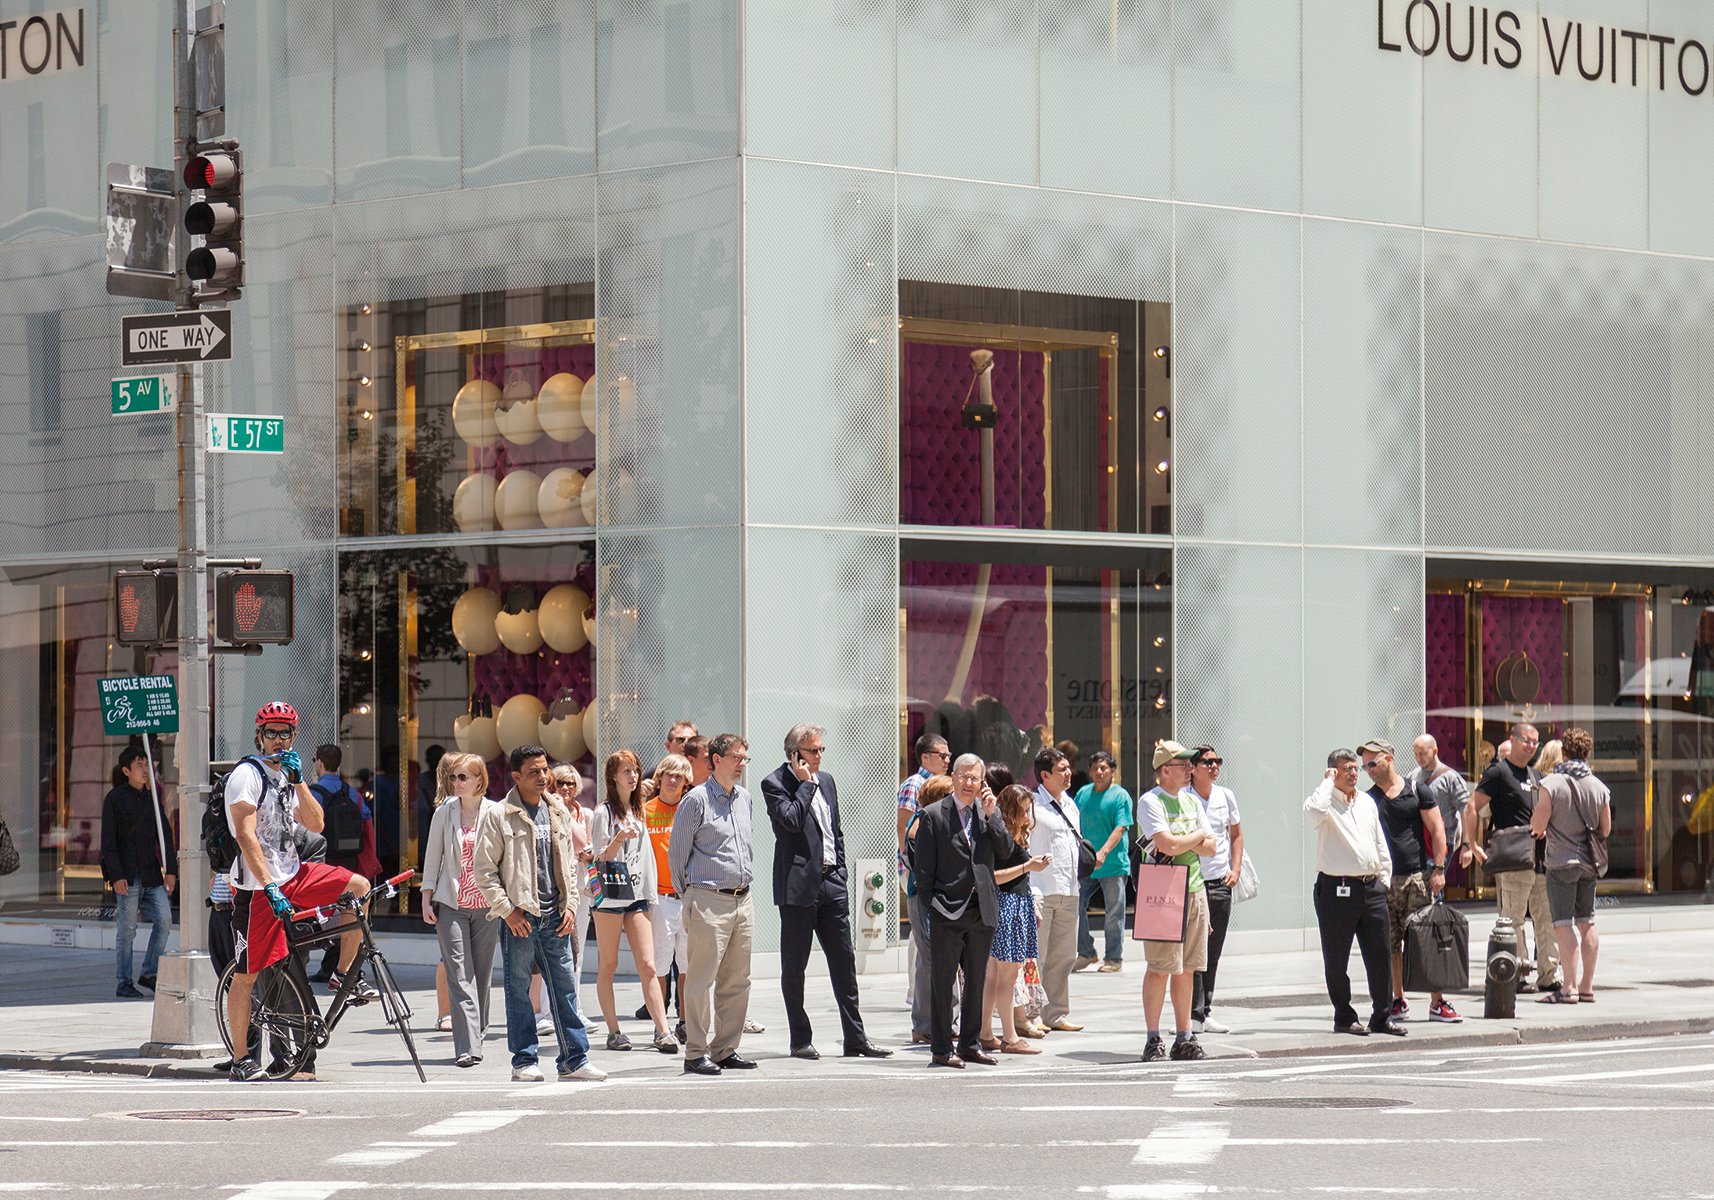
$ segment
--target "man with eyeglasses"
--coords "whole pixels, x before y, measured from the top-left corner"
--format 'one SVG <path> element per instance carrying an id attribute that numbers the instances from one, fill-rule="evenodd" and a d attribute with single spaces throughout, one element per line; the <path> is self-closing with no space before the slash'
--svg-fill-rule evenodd
<path id="1" fill-rule="evenodd" d="M 1190 1025 L 1195 972 L 1206 968 L 1209 922 L 1206 889 L 1201 872 L 1201 855 L 1213 851 L 1215 841 L 1197 800 L 1189 792 L 1192 752 L 1173 740 L 1164 740 L 1156 746 L 1151 760 L 1157 783 L 1138 799 L 1138 826 L 1148 857 L 1188 867 L 1185 932 L 1181 942 L 1144 940 L 1145 970 L 1142 992 L 1147 1036 L 1141 1061 L 1193 1061 L 1207 1058 Z M 1170 991 L 1176 1038 L 1169 1052 L 1161 1034 L 1161 1014 Z"/>
<path id="2" fill-rule="evenodd" d="M 1404 955 L 1407 918 L 1432 902 L 1445 888 L 1446 834 L 1439 807 L 1432 798 L 1422 795 L 1396 770 L 1394 747 L 1383 739 L 1371 739 L 1357 748 L 1371 783 L 1368 790 L 1381 816 L 1392 859 L 1388 896 L 1393 1000 L 1389 1012 L 1394 1020 L 1404 1021 L 1410 1010 L 1404 995 Z M 1439 991 L 1430 997 L 1429 1021 L 1456 1024 L 1462 1019 Z"/>
<path id="3" fill-rule="evenodd" d="M 752 797 L 739 781 L 749 760 L 747 740 L 734 733 L 722 733 L 709 742 L 712 777 L 686 794 L 675 817 L 668 852 L 670 873 L 683 902 L 683 921 L 688 960 L 682 983 L 687 1041 L 683 1072 L 716 1077 L 725 1071 L 755 1069 L 758 1064 L 738 1054 L 749 1005 L 754 915 L 751 888 L 753 872 Z"/>
<path id="4" fill-rule="evenodd" d="M 1519 723 L 1512 726 L 1510 736 L 1473 791 L 1462 821 L 1460 862 L 1468 868 L 1476 853 L 1474 843 L 1483 809 L 1489 810 L 1491 833 L 1530 824 L 1540 775 L 1531 765 L 1539 746 L 1539 733 L 1532 724 Z M 1520 985 L 1519 992 L 1538 989 L 1544 993 L 1559 993 L 1562 988 L 1557 942 L 1551 925 L 1543 852 L 1538 840 L 1534 869 L 1493 874 L 1497 894 L 1498 916 L 1510 918 L 1515 928 L 1522 930 L 1526 916 L 1533 921 L 1536 950 L 1537 983 Z"/>
<path id="5" fill-rule="evenodd" d="M 1303 811 L 1316 840 L 1317 877 L 1312 890 L 1323 956 L 1326 987 L 1334 1008 L 1334 1032 L 1356 1036 L 1378 1033 L 1402 1036 L 1408 1031 L 1390 1016 L 1391 988 L 1387 888 L 1394 870 L 1379 812 L 1371 796 L 1358 788 L 1361 757 L 1346 747 L 1331 752 L 1325 776 L 1303 804 Z M 1348 967 L 1354 937 L 1362 954 L 1372 1008 L 1368 1024 L 1361 1023 L 1353 1004 Z"/>
<path id="6" fill-rule="evenodd" d="M 1223 760 L 1212 746 L 1200 745 L 1193 750 L 1191 787 L 1216 842 L 1213 852 L 1199 857 L 1209 913 L 1209 928 L 1206 967 L 1194 973 L 1192 1003 L 1192 1030 L 1197 1033 L 1226 1034 L 1232 1030 L 1211 1014 L 1218 965 L 1229 925 L 1232 906 L 1232 888 L 1236 884 L 1243 857 L 1243 839 L 1239 806 L 1233 791 L 1219 783 Z"/>
<path id="7" fill-rule="evenodd" d="M 927 923 L 920 896 L 910 882 L 909 845 L 908 829 L 919 808 L 918 799 L 923 781 L 950 771 L 951 759 L 946 738 L 926 732 L 917 738 L 914 748 L 919 768 L 904 779 L 898 790 L 896 815 L 899 871 L 907 891 L 907 913 L 910 924 L 908 951 L 906 1002 L 912 1011 L 912 1044 L 928 1044 L 931 1037 L 929 1013 L 929 955 Z"/>
<path id="8" fill-rule="evenodd" d="M 287 958 L 289 951 L 283 920 L 293 911 L 331 904 L 345 894 L 367 896 L 369 881 L 341 867 L 301 860 L 297 835 L 299 827 L 317 834 L 324 828 L 324 812 L 304 778 L 302 760 L 293 747 L 300 719 L 293 705 L 276 701 L 263 705 L 256 715 L 255 744 L 260 754 L 246 757 L 227 776 L 224 792 L 227 821 L 239 851 L 230 871 L 234 897 L 231 919 L 235 961 L 239 963 L 228 992 L 228 1028 L 233 1049 L 248 1046 L 253 986 L 259 972 Z M 228 1077 L 237 1083 L 262 1079 L 266 1074 L 252 1052 L 247 1051 L 233 1060 Z M 330 982 L 331 990 L 339 991 L 341 974 L 350 968 L 360 944 L 356 927 L 340 939 L 339 971 Z M 360 979 L 355 996 L 359 1003 L 378 998 L 378 991 Z M 355 925 L 348 915 L 342 923 Z"/>
<path id="9" fill-rule="evenodd" d="M 821 945 L 840 1018 L 844 1057 L 890 1058 L 892 1052 L 875 1046 L 868 1039 L 859 1009 L 858 983 L 849 919 L 848 874 L 837 790 L 833 777 L 821 768 L 826 747 L 824 728 L 802 722 L 789 730 L 784 739 L 786 762 L 762 781 L 761 790 L 774 833 L 773 891 L 780 918 L 781 987 L 787 1013 L 791 1056 L 809 1061 L 819 1059 L 804 1001 L 804 979 L 813 940 Z"/>
<path id="10" fill-rule="evenodd" d="M 698 735 L 698 727 L 688 719 L 680 719 L 670 726 L 664 740 L 665 751 L 667 755 L 684 755 L 687 742 Z"/>

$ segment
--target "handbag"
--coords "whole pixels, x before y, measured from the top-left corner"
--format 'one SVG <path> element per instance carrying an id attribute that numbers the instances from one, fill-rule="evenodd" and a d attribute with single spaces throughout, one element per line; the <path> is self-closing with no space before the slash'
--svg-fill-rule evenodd
<path id="1" fill-rule="evenodd" d="M 1608 839 L 1598 832 L 1598 824 L 1586 825 L 1590 850 L 1590 863 L 1598 878 L 1606 877 L 1610 867 L 1610 860 L 1608 846 Z M 1566 776 L 1576 801 L 1581 801 L 1581 794 L 1574 777 Z"/>
<path id="2" fill-rule="evenodd" d="M 1517 826 L 1507 829 L 1491 831 L 1486 846 L 1487 860 L 1483 865 L 1484 872 L 1489 876 L 1535 870 L 1536 861 L 1535 838 L 1528 826 Z"/>
<path id="3" fill-rule="evenodd" d="M 1460 913 L 1437 900 L 1407 917 L 1405 924 L 1404 985 L 1405 991 L 1462 991 L 1469 987 L 1469 931 L 1467 919 Z"/>
<path id="4" fill-rule="evenodd" d="M 1232 898 L 1234 902 L 1242 902 L 1255 898 L 1260 891 L 1259 873 L 1254 865 L 1253 856 L 1246 854 L 1241 858 L 1237 881 L 1232 890 Z"/>
<path id="5" fill-rule="evenodd" d="M 1187 931 L 1189 866 L 1181 864 L 1153 859 L 1140 864 L 1138 871 L 1135 915 L 1132 934 L 1133 940 L 1142 940 L 1183 943 Z"/>
<path id="6" fill-rule="evenodd" d="M 1051 804 L 1055 812 L 1073 831 L 1078 843 L 1078 856 L 1077 873 L 1080 882 L 1091 877 L 1097 865 L 1095 849 L 1090 842 L 1082 837 L 1076 826 L 1072 824 L 1061 808 L 1057 799 L 1052 799 Z"/>
<path id="7" fill-rule="evenodd" d="M 0 819 L 0 876 L 10 875 L 21 868 L 21 856 L 14 843 L 9 828 L 4 821 Z"/>
<path id="8" fill-rule="evenodd" d="M 617 904 L 629 905 L 637 900 L 634 877 L 624 860 L 600 860 L 594 864 L 600 883 L 600 905 Z"/>
<path id="9" fill-rule="evenodd" d="M 1013 1007 L 1022 1010 L 1024 1017 L 1029 1020 L 1035 1020 L 1045 1008 L 1046 998 L 1045 990 L 1040 981 L 1037 959 L 1027 959 L 1018 974 L 1014 988 Z"/>

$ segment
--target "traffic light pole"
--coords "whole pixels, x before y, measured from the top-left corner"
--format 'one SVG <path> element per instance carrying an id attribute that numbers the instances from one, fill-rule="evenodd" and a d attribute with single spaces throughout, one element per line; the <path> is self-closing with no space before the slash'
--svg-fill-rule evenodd
<path id="1" fill-rule="evenodd" d="M 198 1058 L 224 1052 L 213 1008 L 218 981 L 205 944 L 208 862 L 200 840 L 201 818 L 210 788 L 211 711 L 211 664 L 207 586 L 207 525 L 202 468 L 206 424 L 203 370 L 198 364 L 179 367 L 180 402 L 177 413 L 179 530 L 178 570 L 179 608 L 178 679 L 180 717 L 175 749 L 179 781 L 179 951 L 162 957 L 158 973 L 150 1041 L 139 1050 L 144 1057 Z M 174 171 L 181 215 L 186 205 L 183 171 L 196 143 L 195 81 L 191 58 L 196 29 L 195 0 L 174 0 L 173 72 L 174 92 Z M 193 283 L 182 277 L 177 309 L 198 308 Z"/>

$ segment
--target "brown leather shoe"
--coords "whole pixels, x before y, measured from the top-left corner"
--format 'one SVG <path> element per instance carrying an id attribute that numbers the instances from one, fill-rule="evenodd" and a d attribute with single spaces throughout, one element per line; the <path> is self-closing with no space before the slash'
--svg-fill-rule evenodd
<path id="1" fill-rule="evenodd" d="M 965 1061 L 957 1053 L 943 1055 L 932 1055 L 930 1063 L 931 1067 L 941 1067 L 959 1069 L 964 1069 Z"/>
<path id="2" fill-rule="evenodd" d="M 1000 1047 L 1001 1052 L 1006 1054 L 1029 1055 L 1041 1054 L 1041 1050 L 1021 1038 L 1016 1040 L 1003 1042 Z"/>
<path id="3" fill-rule="evenodd" d="M 927 1045 L 932 1043 L 931 1037 L 917 1033 L 913 1033 L 911 1037 L 911 1045 Z"/>
<path id="4" fill-rule="evenodd" d="M 968 1062 L 972 1062 L 982 1065 L 997 1065 L 998 1060 L 979 1047 L 966 1048 L 961 1051 L 963 1059 Z"/>

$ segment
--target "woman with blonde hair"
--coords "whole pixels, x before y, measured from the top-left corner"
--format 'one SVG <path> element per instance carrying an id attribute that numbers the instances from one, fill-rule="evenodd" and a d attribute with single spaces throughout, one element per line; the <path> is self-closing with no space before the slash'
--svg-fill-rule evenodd
<path id="1" fill-rule="evenodd" d="M 1027 874 L 1047 867 L 1048 855 L 1029 855 L 1030 834 L 1033 823 L 1034 797 L 1026 787 L 1014 784 L 1003 789 L 998 796 L 999 814 L 1015 845 L 1012 855 L 995 862 L 994 873 L 999 913 L 986 974 L 984 1020 L 981 1042 L 984 1049 L 1014 1054 L 1037 1054 L 1041 1051 L 1022 1038 L 1017 1030 L 1013 998 L 1018 976 L 1024 963 L 1038 954 L 1036 913 Z M 1003 1034 L 998 1042 L 989 1037 L 997 1009 Z"/>
<path id="2" fill-rule="evenodd" d="M 488 1024 L 493 961 L 498 941 L 498 924 L 488 919 L 488 904 L 474 883 L 473 857 L 478 819 L 486 809 L 498 809 L 499 805 L 486 797 L 488 782 L 486 767 L 479 755 L 458 752 L 446 754 L 439 763 L 436 807 L 426 837 L 422 896 L 424 921 L 435 928 L 447 983 L 456 1066 L 469 1068 L 482 1060 L 482 1040 Z"/>
<path id="3" fill-rule="evenodd" d="M 669 754 L 658 763 L 652 777 L 643 781 L 640 790 L 645 819 L 655 858 L 657 884 L 651 916 L 657 977 L 661 980 L 663 1009 L 672 1004 L 672 981 L 675 967 L 680 981 L 676 997 L 678 1018 L 674 1034 L 683 1041 L 683 976 L 688 966 L 688 946 L 682 920 L 682 901 L 673 886 L 668 865 L 668 852 L 677 806 L 691 786 L 692 770 L 689 760 L 678 754 Z"/>
<path id="4" fill-rule="evenodd" d="M 613 983 L 618 961 L 621 935 L 628 944 L 641 984 L 644 1002 L 655 1029 L 652 1045 L 663 1054 L 676 1054 L 680 1045 L 666 1024 L 664 1005 L 654 963 L 651 911 L 657 891 L 657 867 L 648 832 L 641 790 L 642 774 L 638 757 L 627 749 L 610 754 L 604 766 L 604 792 L 591 817 L 591 843 L 597 864 L 622 864 L 632 886 L 622 892 L 606 886 L 595 904 L 594 914 L 599 951 L 598 995 L 608 1030 L 607 1049 L 624 1052 L 632 1048 L 629 1037 L 619 1030 Z"/>
<path id="5" fill-rule="evenodd" d="M 1566 756 L 1562 740 L 1557 738 L 1548 741 L 1540 747 L 1535 765 L 1538 774 L 1544 777 L 1553 773 Z"/>

